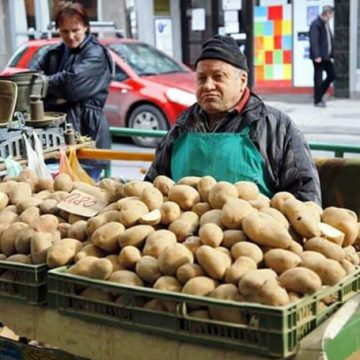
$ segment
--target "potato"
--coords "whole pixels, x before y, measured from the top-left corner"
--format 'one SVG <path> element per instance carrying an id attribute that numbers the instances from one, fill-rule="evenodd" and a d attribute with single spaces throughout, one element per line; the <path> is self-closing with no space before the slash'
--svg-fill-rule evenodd
<path id="1" fill-rule="evenodd" d="M 13 223 L 17 218 L 17 214 L 12 211 L 8 211 L 7 209 L 8 207 L 4 209 L 3 209 L 0 214 L 0 224 L 9 225 Z"/>
<path id="2" fill-rule="evenodd" d="M 334 227 L 340 231 L 345 234 L 343 245 L 345 247 L 353 244 L 357 238 L 358 232 L 358 219 L 356 213 L 350 210 L 341 208 L 333 207 L 327 207 L 324 211 L 322 215 L 322 221 Z"/>
<path id="3" fill-rule="evenodd" d="M 186 284 L 185 284 L 182 290 L 182 292 L 187 294 L 199 296 L 206 296 L 210 293 L 216 288 L 217 284 L 215 280 L 205 276 L 201 276 L 190 279 Z"/>
<path id="4" fill-rule="evenodd" d="M 191 210 L 191 209 L 196 203 L 200 202 L 200 196 L 196 189 L 188 185 L 174 185 L 170 190 L 168 196 L 169 201 L 173 201 L 177 203 L 180 207 L 182 210 L 186 211 Z"/>
<path id="5" fill-rule="evenodd" d="M 196 252 L 196 258 L 198 263 L 203 269 L 207 275 L 214 279 L 219 280 L 223 279 L 225 275 L 226 271 L 229 267 L 229 262 L 224 259 L 226 255 L 207 245 L 203 245 L 198 248 Z"/>
<path id="6" fill-rule="evenodd" d="M 152 226 L 148 225 L 136 225 L 123 231 L 118 237 L 118 243 L 121 248 L 130 245 L 140 248 L 142 247 L 145 242 L 146 237 L 155 231 L 155 230 Z"/>
<path id="7" fill-rule="evenodd" d="M 203 214 L 200 218 L 200 226 L 201 226 L 207 223 L 213 223 L 217 225 L 222 228 L 224 227 L 221 221 L 222 210 L 218 209 L 213 209 Z"/>
<path id="8" fill-rule="evenodd" d="M 31 185 L 25 182 L 20 182 L 15 186 L 11 187 L 8 193 L 7 194 L 9 198 L 11 204 L 17 205 L 20 202 L 24 201 L 32 197 L 32 192 Z"/>
<path id="9" fill-rule="evenodd" d="M 37 198 L 33 196 L 23 201 L 19 202 L 15 205 L 16 207 L 16 211 L 18 214 L 22 214 L 24 211 L 25 210 L 31 207 L 39 207 L 43 201 L 42 199 Z"/>
<path id="10" fill-rule="evenodd" d="M 52 215 L 58 214 L 59 210 L 57 207 L 58 201 L 54 199 L 45 199 L 44 201 L 43 199 L 39 205 L 39 206 L 41 213 L 46 214 L 54 214 Z"/>
<path id="11" fill-rule="evenodd" d="M 208 245 L 212 247 L 218 247 L 222 243 L 223 237 L 223 232 L 221 228 L 215 224 L 211 223 L 207 223 L 207 224 L 202 225 L 199 230 L 199 236 L 200 240 L 203 245 Z"/>
<path id="12" fill-rule="evenodd" d="M 328 240 L 322 238 L 314 237 L 315 238 L 308 239 L 305 244 L 304 246 L 305 250 L 314 251 L 321 253 L 326 257 L 329 258 L 339 261 L 341 261 L 345 259 L 345 251 L 338 245 Z"/>
<path id="13" fill-rule="evenodd" d="M 300 254 L 300 256 L 302 260 L 300 265 L 304 267 L 308 267 L 308 264 L 315 262 L 318 262 L 324 260 L 326 257 L 321 253 L 313 251 L 311 251 L 307 250 L 309 251 L 304 251 L 304 252 Z"/>
<path id="14" fill-rule="evenodd" d="M 142 279 L 135 273 L 131 271 L 127 270 L 119 270 L 113 272 L 108 279 L 108 281 L 113 282 L 120 283 L 125 285 L 136 286 L 144 286 L 144 283 Z"/>
<path id="15" fill-rule="evenodd" d="M 19 221 L 30 225 L 35 224 L 36 220 L 40 217 L 40 209 L 37 207 L 34 206 L 30 207 L 25 210 L 19 215 L 18 220 Z"/>
<path id="16" fill-rule="evenodd" d="M 169 229 L 171 231 L 176 235 L 178 241 L 181 242 L 185 240 L 186 238 L 195 234 L 197 230 L 199 223 L 199 219 L 196 213 L 189 211 L 185 211 L 187 212 L 182 213 L 179 218 L 170 224 Z"/>
<path id="17" fill-rule="evenodd" d="M 149 182 L 143 181 L 134 180 L 129 182 L 128 182 L 125 184 L 123 189 L 126 196 L 135 196 L 140 198 L 140 197 L 142 193 L 145 188 L 150 188 L 154 186 Z"/>
<path id="18" fill-rule="evenodd" d="M 209 176 L 203 176 L 199 181 L 197 185 L 197 188 L 201 197 L 201 200 L 205 202 L 208 202 L 208 195 L 210 190 L 217 182 L 213 177 Z"/>
<path id="19" fill-rule="evenodd" d="M 111 261 L 105 258 L 100 258 L 102 259 L 97 259 L 94 261 L 90 263 L 88 270 L 88 277 L 95 279 L 101 280 L 105 280 L 108 279 L 113 271 L 113 265 Z"/>
<path id="20" fill-rule="evenodd" d="M 288 248 L 286 249 L 288 250 L 298 255 L 299 255 L 303 252 L 303 248 L 298 242 L 293 240 L 290 244 Z"/>
<path id="21" fill-rule="evenodd" d="M 179 292 L 182 290 L 182 286 L 180 282 L 179 282 L 177 278 L 170 276 L 160 276 L 156 281 L 153 286 L 154 289 L 166 291 Z"/>
<path id="22" fill-rule="evenodd" d="M 117 252 L 119 248 L 119 244 L 120 236 L 125 232 L 125 228 L 121 223 L 115 222 L 110 222 L 99 227 L 92 235 L 91 238 L 92 243 L 105 251 L 110 252 Z"/>
<path id="23" fill-rule="evenodd" d="M 89 256 L 93 257 L 100 258 L 105 256 L 105 251 L 101 249 L 93 244 L 86 244 L 77 252 L 74 258 L 74 261 L 77 262 L 84 257 L 88 257 Z"/>
<path id="24" fill-rule="evenodd" d="M 165 229 L 161 229 L 150 233 L 146 238 L 145 243 L 143 250 L 143 255 L 148 255 L 153 257 L 158 258 L 160 254 L 167 246 L 175 244 L 177 241 L 176 237 L 174 233 L 170 231 Z"/>
<path id="25" fill-rule="evenodd" d="M 20 182 L 26 182 L 30 184 L 32 191 L 36 190 L 35 189 L 35 186 L 39 179 L 37 175 L 34 171 L 29 168 L 24 168 L 19 174 L 17 177 L 17 181 Z"/>
<path id="26" fill-rule="evenodd" d="M 70 176 L 62 173 L 62 174 L 57 175 L 54 180 L 54 184 L 53 185 L 54 191 L 64 191 L 68 193 L 72 191 L 73 187 L 73 182 Z"/>
<path id="27" fill-rule="evenodd" d="M 121 267 L 131 270 L 134 269 L 137 262 L 141 257 L 141 253 L 139 249 L 134 246 L 129 245 L 124 247 L 123 247 L 118 257 L 118 261 Z"/>
<path id="28" fill-rule="evenodd" d="M 22 228 L 17 234 L 15 238 L 15 248 L 17 253 L 20 254 L 28 254 L 30 253 L 30 249 L 31 239 L 34 235 L 36 231 L 32 229 L 30 225 L 26 227 Z"/>
<path id="29" fill-rule="evenodd" d="M 258 198 L 254 200 L 250 200 L 248 201 L 251 206 L 255 209 L 261 211 L 263 211 L 270 208 L 270 199 L 264 195 L 262 194 L 260 194 Z"/>
<path id="30" fill-rule="evenodd" d="M 320 223 L 320 225 L 321 237 L 322 237 L 332 242 L 341 246 L 343 243 L 345 238 L 345 234 L 334 227 L 328 224 L 324 223 Z"/>
<path id="31" fill-rule="evenodd" d="M 296 267 L 285 271 L 280 275 L 279 280 L 284 287 L 285 287 L 287 291 L 294 292 L 300 294 L 311 294 L 321 289 L 322 283 L 321 278 L 315 272 L 310 269 L 302 267 Z"/>
<path id="32" fill-rule="evenodd" d="M 264 256 L 264 260 L 267 267 L 273 269 L 277 274 L 281 274 L 287 270 L 296 267 L 300 264 L 302 260 L 300 256 L 288 250 L 282 249 L 270 249 Z"/>
<path id="33" fill-rule="evenodd" d="M 35 191 L 36 193 L 40 192 L 44 190 L 48 190 L 53 191 L 54 189 L 54 180 L 50 178 L 40 178 L 35 185 Z"/>
<path id="34" fill-rule="evenodd" d="M 177 181 L 177 184 L 183 185 L 187 185 L 192 187 L 196 189 L 197 189 L 197 186 L 201 178 L 202 177 L 194 176 L 185 176 Z"/>
<path id="35" fill-rule="evenodd" d="M 282 213 L 284 213 L 284 202 L 289 199 L 295 199 L 294 195 L 292 193 L 286 192 L 278 192 L 271 197 L 270 205 L 271 207 L 276 209 Z"/>
<path id="36" fill-rule="evenodd" d="M 278 210 L 274 208 L 269 207 L 269 208 L 264 209 L 261 211 L 271 216 L 277 221 L 281 224 L 287 229 L 289 229 L 289 223 L 286 217 Z"/>
<path id="37" fill-rule="evenodd" d="M 320 261 L 314 262 L 309 262 L 303 265 L 317 273 L 321 279 L 322 283 L 325 285 L 329 285 L 331 286 L 336 284 L 340 281 L 346 276 L 346 272 L 340 264 L 340 263 L 335 260 L 326 258 Z"/>
<path id="38" fill-rule="evenodd" d="M 238 285 L 240 293 L 245 296 L 250 296 L 260 288 L 267 280 L 272 279 L 277 279 L 277 274 L 273 270 L 269 269 L 256 269 L 249 271 L 241 277 Z"/>
<path id="39" fill-rule="evenodd" d="M 52 234 L 44 232 L 36 232 L 31 239 L 30 246 L 32 260 L 34 264 L 42 264 L 46 262 L 46 258 L 48 249 L 53 245 L 52 238 Z"/>
<path id="40" fill-rule="evenodd" d="M 161 216 L 161 223 L 164 225 L 168 225 L 180 217 L 181 213 L 181 211 L 180 206 L 176 203 L 172 201 L 167 201 L 162 204 L 160 208 Z"/>
<path id="41" fill-rule="evenodd" d="M 104 203 L 108 203 L 111 196 L 108 192 L 96 186 L 90 185 L 90 184 L 79 181 L 73 181 L 73 190 L 78 190 L 87 194 L 91 195 L 95 197 L 99 200 Z"/>
<path id="42" fill-rule="evenodd" d="M 242 230 L 226 230 L 222 233 L 224 234 L 224 238 L 222 243 L 222 247 L 223 246 L 229 249 L 235 244 L 239 242 L 245 241 L 249 240 L 248 239 L 245 234 Z"/>
<path id="43" fill-rule="evenodd" d="M 219 306 L 209 306 L 209 310 L 211 317 L 216 320 L 235 323 L 245 323 L 245 320 L 240 310 L 236 308 L 231 307 Z M 215 298 L 220 300 L 233 301 L 243 301 L 244 299 L 240 294 L 238 289 L 235 285 L 231 284 L 222 284 L 217 287 L 211 292 L 210 291 L 209 297 Z"/>
<path id="44" fill-rule="evenodd" d="M 15 254 L 6 258 L 6 261 L 12 262 L 16 262 L 26 264 L 32 264 L 32 260 L 30 255 L 19 254 Z"/>
<path id="45" fill-rule="evenodd" d="M 239 242 L 234 244 L 231 248 L 231 254 L 234 259 L 237 259 L 242 256 L 251 258 L 257 264 L 259 264 L 263 259 L 263 254 L 259 246 L 250 242 L 246 241 L 242 241 L 244 242 Z"/>
<path id="46" fill-rule="evenodd" d="M 161 221 L 161 213 L 159 209 L 155 209 L 145 214 L 140 217 L 139 222 L 141 224 L 154 226 L 160 223 Z"/>
<path id="47" fill-rule="evenodd" d="M 99 257 L 91 256 L 85 256 L 81 258 L 76 262 L 76 263 L 67 269 L 67 272 L 74 275 L 88 277 L 88 273 L 90 265 L 95 262 L 98 258 Z"/>
<path id="48" fill-rule="evenodd" d="M 125 196 L 124 189 L 124 184 L 120 183 L 120 182 L 113 179 L 105 178 L 98 183 L 98 187 L 104 190 L 109 193 L 110 197 L 109 199 L 110 203 L 116 202 L 118 200 L 124 197 Z"/>
<path id="49" fill-rule="evenodd" d="M 347 275 L 348 275 L 356 271 L 356 268 L 349 260 L 345 259 L 341 261 L 340 260 L 340 264 L 345 271 Z"/>
<path id="50" fill-rule="evenodd" d="M 257 268 L 257 264 L 256 263 L 252 258 L 244 256 L 239 256 L 236 260 L 226 271 L 225 278 L 225 283 L 228 283 L 232 284 L 237 285 L 242 276 L 248 272 L 248 271 L 253 270 Z"/>
<path id="51" fill-rule="evenodd" d="M 251 213 L 256 211 L 248 202 L 242 199 L 229 199 L 224 205 L 222 209 L 221 216 L 221 222 L 226 228 L 231 229 L 242 229 L 242 221 L 245 216 Z"/>
<path id="52" fill-rule="evenodd" d="M 208 310 L 193 310 L 188 312 L 187 316 L 190 317 L 201 319 L 207 319 L 207 320 L 211 319 L 211 316 Z"/>
<path id="53" fill-rule="evenodd" d="M 126 269 L 119 263 L 119 255 L 117 254 L 111 254 L 104 257 L 109 260 L 112 263 L 113 267 L 113 271 L 122 270 Z"/>
<path id="54" fill-rule="evenodd" d="M 162 276 L 161 272 L 160 272 L 158 264 L 157 259 L 151 256 L 143 256 L 137 261 L 135 269 L 137 274 L 141 279 L 150 284 L 153 284 L 156 280 Z"/>
<path id="55" fill-rule="evenodd" d="M 16 237 L 20 231 L 20 230 L 28 227 L 28 224 L 21 222 L 15 222 L 10 225 L 5 229 L 2 232 L 0 236 L 0 244 L 1 252 L 7 256 L 9 256 L 15 253 L 16 251 L 15 243 Z"/>
<path id="56" fill-rule="evenodd" d="M 291 225 L 295 230 L 295 231 L 303 237 L 308 238 L 315 237 L 319 237 L 321 233 L 320 228 L 320 219 L 310 207 L 305 205 L 304 203 L 294 198 L 286 200 L 283 205 L 283 212 L 289 221 Z"/>
<path id="57" fill-rule="evenodd" d="M 68 195 L 69 197 L 69 193 L 68 193 L 64 191 L 58 191 L 51 193 L 47 198 L 51 199 L 55 199 L 56 201 L 60 202 L 65 200 Z"/>
<path id="58" fill-rule="evenodd" d="M 237 199 L 238 197 L 238 193 L 236 187 L 232 184 L 228 182 L 222 181 L 220 182 L 219 182 L 213 186 L 211 188 L 208 195 L 208 201 L 212 207 L 212 208 L 217 209 L 222 209 L 224 205 L 228 200 L 233 199 Z"/>
<path id="59" fill-rule="evenodd" d="M 150 211 L 152 210 L 159 209 L 163 203 L 164 202 L 164 198 L 162 193 L 157 188 L 153 187 L 146 187 L 142 192 L 140 196 L 140 200 L 147 206 Z"/>
<path id="60" fill-rule="evenodd" d="M 195 212 L 199 217 L 199 219 L 202 215 L 211 210 L 211 207 L 209 203 L 205 202 L 199 202 L 192 207 L 191 211 Z"/>
<path id="61" fill-rule="evenodd" d="M 186 263 L 178 268 L 176 274 L 177 279 L 181 282 L 180 283 L 184 284 L 189 280 L 192 278 L 205 275 L 202 269 L 198 264 L 190 263 Z"/>
<path id="62" fill-rule="evenodd" d="M 165 275 L 174 276 L 178 268 L 183 265 L 187 263 L 194 263 L 194 257 L 190 250 L 188 250 L 183 244 L 175 243 L 177 244 L 170 245 L 163 250 L 160 254 L 158 259 L 158 263 L 160 271 Z"/>
<path id="63" fill-rule="evenodd" d="M 72 224 L 71 225 L 68 230 L 67 235 L 68 233 L 68 237 L 76 239 L 82 242 L 86 241 L 88 237 L 87 228 L 87 221 L 83 220 L 81 220 L 77 222 Z"/>
<path id="64" fill-rule="evenodd" d="M 73 262 L 75 254 L 82 248 L 82 244 L 79 240 L 69 238 L 65 238 L 57 242 L 48 248 L 46 259 L 46 263 L 49 268 L 52 268 L 67 265 Z"/>
<path id="65" fill-rule="evenodd" d="M 240 181 L 234 184 L 236 188 L 238 193 L 238 197 L 241 199 L 248 200 L 256 200 L 260 194 L 259 188 L 258 188 L 257 184 L 254 183 L 249 181 Z"/>
<path id="66" fill-rule="evenodd" d="M 355 246 L 348 246 L 343 249 L 345 253 L 345 258 L 349 261 L 354 265 L 358 266 L 360 264 L 360 260 L 359 255 L 354 247 Z"/>
<path id="67" fill-rule="evenodd" d="M 292 240 L 291 236 L 285 228 L 281 226 L 279 226 L 277 221 L 273 219 L 270 215 L 264 213 L 258 212 L 260 213 L 251 213 L 243 218 L 242 224 L 243 230 L 248 237 L 254 242 L 262 246 L 267 246 L 275 248 L 288 248 Z"/>
<path id="68" fill-rule="evenodd" d="M 250 295 L 246 299 L 250 301 L 254 301 L 263 304 L 273 306 L 283 306 L 289 304 L 290 300 L 287 292 L 279 283 L 276 279 L 267 279 L 255 293 Z"/>
<path id="69" fill-rule="evenodd" d="M 56 230 L 59 224 L 58 218 L 56 216 L 49 214 L 43 214 L 45 215 L 40 215 L 39 217 L 34 219 L 33 223 L 31 224 L 33 228 L 37 231 L 51 232 L 52 231 Z"/>
<path id="70" fill-rule="evenodd" d="M 185 246 L 195 255 L 195 254 L 197 250 L 202 244 L 200 240 L 200 237 L 196 236 L 188 236 L 182 244 Z"/>
<path id="71" fill-rule="evenodd" d="M 126 227 L 130 227 L 136 224 L 141 217 L 145 214 L 149 212 L 147 207 L 142 201 L 138 200 L 132 200 L 132 201 L 124 203 L 121 208 L 119 216 L 119 221 Z"/>
<path id="72" fill-rule="evenodd" d="M 175 184 L 175 182 L 171 179 L 163 175 L 160 175 L 156 177 L 153 182 L 154 187 L 161 191 L 161 192 L 164 196 L 168 196 L 170 190 Z"/>
<path id="73" fill-rule="evenodd" d="M 87 232 L 90 237 L 94 232 L 97 229 L 108 222 L 119 221 L 119 218 L 120 212 L 115 210 L 110 210 L 112 211 L 108 211 L 89 219 L 87 222 Z"/>

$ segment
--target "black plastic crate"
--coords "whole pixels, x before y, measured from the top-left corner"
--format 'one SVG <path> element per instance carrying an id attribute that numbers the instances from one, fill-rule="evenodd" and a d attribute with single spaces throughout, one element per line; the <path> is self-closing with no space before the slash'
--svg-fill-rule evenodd
<path id="1" fill-rule="evenodd" d="M 49 270 L 48 277 L 48 304 L 63 314 L 95 322 L 158 334 L 177 339 L 201 343 L 207 346 L 219 346 L 274 356 L 286 357 L 295 353 L 300 340 L 332 314 L 347 300 L 357 293 L 360 288 L 360 269 L 345 278 L 338 284 L 301 299 L 289 305 L 281 307 L 275 307 L 243 302 L 223 301 L 206 297 L 192 296 L 180 293 L 166 292 L 144 287 L 136 287 L 126 286 L 105 281 L 99 281 L 73 275 L 66 273 L 66 267 Z M 244 322 L 240 324 L 190 317 L 189 308 L 206 308 L 210 306 L 217 306 L 230 310 L 236 309 L 241 312 Z M 88 287 L 105 290 L 114 295 L 122 295 L 124 299 L 123 303 L 119 304 L 112 301 L 103 301 L 85 298 L 81 295 L 81 291 Z M 150 299 L 157 299 L 162 302 L 172 302 L 174 306 L 174 312 L 166 312 L 147 309 L 137 304 Z M 322 305 L 323 301 L 327 302 L 327 306 Z"/>
<path id="2" fill-rule="evenodd" d="M 48 269 L 45 264 L 37 265 L 30 265 L 12 262 L 4 261 L 0 261 L 0 297 L 34 305 L 43 304 L 47 302 L 47 273 Z"/>

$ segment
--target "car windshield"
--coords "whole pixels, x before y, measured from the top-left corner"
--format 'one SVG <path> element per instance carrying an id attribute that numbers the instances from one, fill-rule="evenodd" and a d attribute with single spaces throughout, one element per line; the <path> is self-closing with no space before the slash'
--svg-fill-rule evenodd
<path id="1" fill-rule="evenodd" d="M 184 72 L 187 71 L 169 57 L 156 49 L 146 44 L 130 43 L 125 44 L 109 44 L 108 47 L 120 57 L 124 61 L 132 67 L 132 68 L 139 76 L 152 75 L 180 72 Z"/>

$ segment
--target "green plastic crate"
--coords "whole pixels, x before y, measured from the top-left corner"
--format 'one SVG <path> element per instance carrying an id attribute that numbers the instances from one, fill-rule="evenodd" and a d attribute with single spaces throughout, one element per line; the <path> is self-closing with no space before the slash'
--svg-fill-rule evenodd
<path id="1" fill-rule="evenodd" d="M 0 261 L 0 297 L 34 305 L 43 304 L 47 302 L 47 272 L 48 268 L 45 264 L 37 265 L 31 265 L 5 261 Z"/>
<path id="2" fill-rule="evenodd" d="M 206 297 L 192 296 L 180 293 L 166 292 L 144 287 L 127 286 L 105 281 L 100 281 L 72 275 L 65 272 L 66 267 L 50 270 L 48 274 L 48 305 L 57 308 L 60 313 L 90 321 L 168 336 L 172 338 L 216 346 L 224 347 L 273 356 L 288 357 L 296 352 L 299 341 L 333 313 L 347 300 L 357 293 L 360 288 L 360 269 L 345 278 L 337 285 L 327 288 L 284 307 L 275 307 L 243 302 L 223 301 Z M 211 306 L 220 306 L 227 309 L 238 309 L 245 320 L 245 324 L 239 324 L 196 318 L 189 316 L 188 308 L 207 308 Z M 111 301 L 102 301 L 86 298 L 80 295 L 82 290 L 89 287 L 106 290 L 114 296 L 123 295 L 123 303 L 119 304 Z M 137 305 L 151 299 L 172 302 L 174 309 L 172 313 L 147 309 Z M 327 301 L 328 306 L 321 306 L 323 300 Z"/>

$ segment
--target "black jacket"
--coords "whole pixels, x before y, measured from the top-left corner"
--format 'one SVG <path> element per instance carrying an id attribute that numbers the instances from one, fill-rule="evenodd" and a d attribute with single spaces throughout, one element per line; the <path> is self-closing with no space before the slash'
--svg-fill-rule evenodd
<path id="1" fill-rule="evenodd" d="M 321 204 L 321 195 L 319 177 L 308 146 L 301 132 L 286 114 L 272 107 L 266 105 L 255 94 L 251 94 L 250 98 L 242 112 L 232 111 L 227 116 L 215 132 L 239 132 L 246 126 L 250 126 L 250 138 L 265 159 L 267 174 L 267 179 L 273 192 L 286 191 L 290 192 L 303 201 L 311 200 Z M 165 175 L 171 178 L 171 158 L 172 144 L 182 134 L 188 132 L 208 132 L 207 119 L 197 103 L 188 109 L 179 119 L 176 124 L 158 146 L 155 159 L 146 175 L 145 180 L 153 181 L 157 175 Z"/>
<path id="2" fill-rule="evenodd" d="M 331 51 L 329 54 L 328 47 L 328 39 L 326 27 L 326 24 L 323 19 L 319 16 L 311 23 L 309 32 L 310 48 L 310 58 L 313 59 L 320 57 L 324 60 L 328 60 L 333 57 L 333 37 L 331 33 Z"/>
<path id="3" fill-rule="evenodd" d="M 72 122 L 74 129 L 84 135 L 88 135 L 95 141 L 98 148 L 111 148 L 111 138 L 107 121 L 103 113 L 103 109 L 108 95 L 108 87 L 112 78 L 113 70 L 113 62 L 108 52 L 93 36 L 89 35 L 78 48 L 69 50 L 63 43 L 51 47 L 33 68 L 36 70 L 41 70 L 48 76 L 49 86 L 48 92 L 45 102 L 45 109 L 48 111 L 57 111 L 67 113 L 67 120 Z M 59 99 L 65 99 L 65 103 L 59 105 Z"/>

